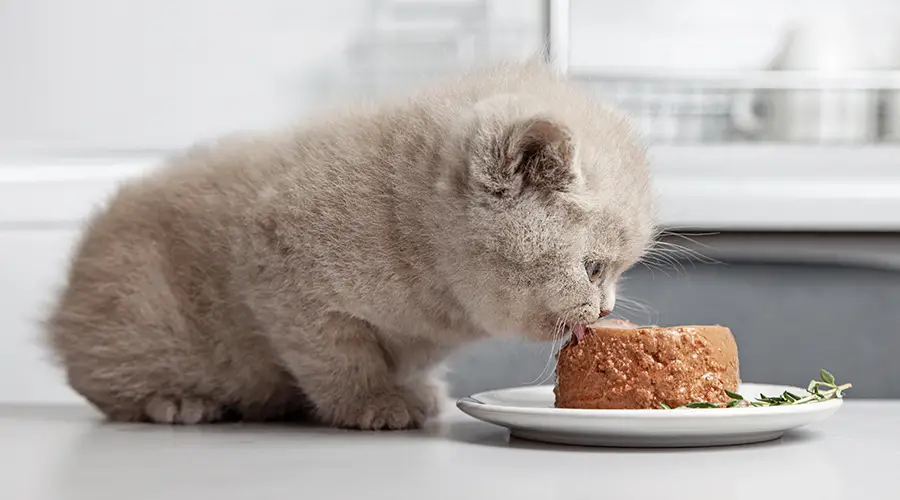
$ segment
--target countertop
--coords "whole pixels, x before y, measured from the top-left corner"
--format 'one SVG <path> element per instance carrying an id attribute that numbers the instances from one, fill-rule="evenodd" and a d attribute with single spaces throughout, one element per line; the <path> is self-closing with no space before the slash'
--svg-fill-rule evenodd
<path id="1" fill-rule="evenodd" d="M 686 498 L 770 499 L 774 498 L 859 499 L 899 498 L 900 426 L 900 401 L 847 401 L 838 413 L 824 422 L 790 433 L 770 443 L 732 447 L 670 450 L 609 449 L 555 446 L 511 439 L 505 429 L 471 419 L 451 405 L 444 417 L 420 431 L 370 433 L 298 426 L 219 425 L 192 427 L 109 424 L 86 406 L 0 406 L 0 498 L 15 500 L 99 500 L 300 499 L 337 498 L 379 500 L 466 498 L 562 499 L 591 498 L 615 499 Z"/>

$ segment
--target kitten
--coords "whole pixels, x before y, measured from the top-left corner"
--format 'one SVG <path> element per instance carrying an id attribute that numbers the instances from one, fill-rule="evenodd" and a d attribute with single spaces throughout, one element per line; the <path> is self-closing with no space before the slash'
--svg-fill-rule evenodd
<path id="1" fill-rule="evenodd" d="M 541 64 L 524 62 L 475 71 L 427 89 L 405 101 L 347 112 L 314 124 L 266 136 L 227 139 L 206 148 L 196 148 L 158 171 L 124 184 L 103 211 L 92 217 L 70 265 L 68 280 L 45 324 L 49 343 L 65 368 L 70 385 L 112 420 L 191 424 L 230 418 L 259 421 L 308 415 L 328 425 L 366 429 L 415 428 L 439 411 L 445 392 L 440 363 L 460 345 L 490 336 L 522 335 L 532 340 L 548 340 L 563 325 L 580 330 L 613 310 L 617 278 L 646 250 L 654 235 L 654 210 L 644 148 L 624 117 L 585 95 Z"/>

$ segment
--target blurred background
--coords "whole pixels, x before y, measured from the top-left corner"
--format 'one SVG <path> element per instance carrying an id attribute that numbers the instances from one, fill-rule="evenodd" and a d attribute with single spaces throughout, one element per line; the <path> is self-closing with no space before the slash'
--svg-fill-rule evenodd
<path id="1" fill-rule="evenodd" d="M 744 380 L 803 385 L 825 367 L 853 386 L 853 397 L 900 397 L 900 186 L 900 3 L 889 0 L 757 0 L 672 2 L 663 0 L 332 0 L 323 3 L 286 0 L 0 0 L 0 402 L 77 402 L 39 348 L 36 320 L 64 276 L 66 260 L 84 219 L 121 180 L 157 165 L 161 158 L 196 141 L 237 130 L 269 128 L 321 112 L 348 100 L 400 92 L 430 79 L 474 65 L 543 52 L 578 84 L 628 110 L 648 141 L 666 241 L 665 254 L 627 274 L 617 314 L 643 324 L 721 323 L 732 327 L 738 341 Z M 489 341 L 469 348 L 452 359 L 454 394 L 542 381 L 552 350 L 549 345 Z"/>

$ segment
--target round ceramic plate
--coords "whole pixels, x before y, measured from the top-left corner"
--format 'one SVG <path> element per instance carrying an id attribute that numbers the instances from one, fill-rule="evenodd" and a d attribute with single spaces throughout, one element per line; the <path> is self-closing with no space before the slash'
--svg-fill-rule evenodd
<path id="1" fill-rule="evenodd" d="M 721 409 L 613 410 L 554 409 L 553 386 L 545 385 L 482 392 L 459 400 L 457 406 L 464 412 L 478 419 L 508 428 L 512 436 L 524 439 L 574 445 L 633 447 L 688 447 L 729 445 L 761 442 L 780 438 L 785 431 L 821 421 L 836 412 L 842 404 L 840 399 L 793 406 L 736 408 Z M 779 395 L 786 390 L 796 394 L 806 394 L 805 390 L 797 387 L 746 383 L 741 385 L 739 392 L 747 398 L 756 397 L 761 393 L 767 395 Z"/>

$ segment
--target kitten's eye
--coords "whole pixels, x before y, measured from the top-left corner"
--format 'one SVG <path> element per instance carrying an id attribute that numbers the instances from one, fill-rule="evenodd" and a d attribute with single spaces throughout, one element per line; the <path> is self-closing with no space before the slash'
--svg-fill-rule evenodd
<path id="1" fill-rule="evenodd" d="M 599 280 L 602 274 L 603 268 L 601 261 L 590 261 L 585 264 L 585 268 L 591 282 L 595 282 Z"/>

